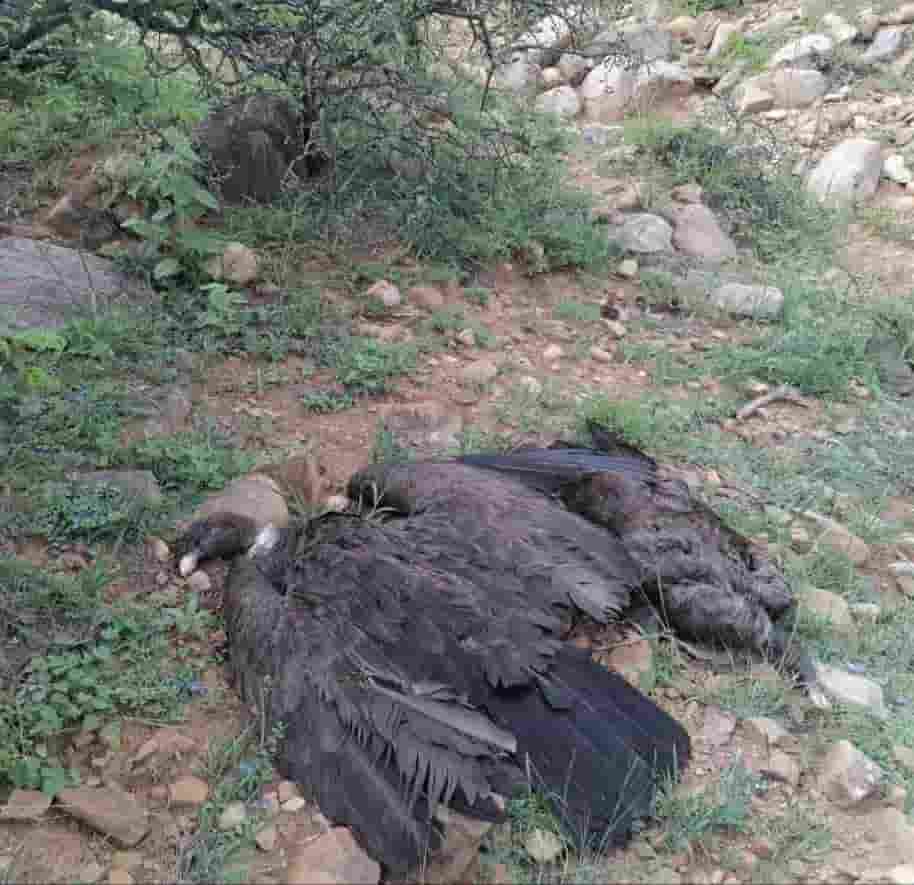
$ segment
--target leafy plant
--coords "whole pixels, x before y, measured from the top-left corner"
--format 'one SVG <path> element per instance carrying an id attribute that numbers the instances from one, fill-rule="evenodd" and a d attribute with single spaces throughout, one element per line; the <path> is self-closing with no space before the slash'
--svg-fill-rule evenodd
<path id="1" fill-rule="evenodd" d="M 378 395 L 387 391 L 391 378 L 407 373 L 416 366 L 417 350 L 415 345 L 399 344 L 385 344 L 368 338 L 353 338 L 351 347 L 339 354 L 337 366 L 337 379 L 348 389 L 356 393 Z"/>
<path id="2" fill-rule="evenodd" d="M 354 400 L 351 394 L 345 392 L 341 393 L 330 390 L 317 390 L 307 391 L 302 397 L 303 406 L 308 412 L 324 414 L 343 411 L 353 406 Z"/>

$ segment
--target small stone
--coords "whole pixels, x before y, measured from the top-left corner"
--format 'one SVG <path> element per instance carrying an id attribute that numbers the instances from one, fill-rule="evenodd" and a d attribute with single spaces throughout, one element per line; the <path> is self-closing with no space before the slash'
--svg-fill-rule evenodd
<path id="1" fill-rule="evenodd" d="M 884 719 L 888 716 L 882 689 L 879 685 L 860 675 L 851 673 L 817 662 L 815 666 L 817 689 L 824 693 L 826 697 L 848 705 L 862 707 L 871 711 L 877 718 Z"/>
<path id="2" fill-rule="evenodd" d="M 399 289 L 393 284 L 386 280 L 380 280 L 375 283 L 366 291 L 365 295 L 380 300 L 385 306 L 390 308 L 399 306 L 402 301 L 402 296 Z"/>
<path id="3" fill-rule="evenodd" d="M 835 13 L 827 13 L 822 18 L 822 23 L 834 39 L 837 45 L 842 45 L 851 42 L 856 39 L 860 32 L 858 28 L 852 25 L 839 15 Z"/>
<path id="4" fill-rule="evenodd" d="M 25 821 L 36 820 L 44 815 L 50 806 L 52 797 L 40 791 L 19 789 L 15 789 L 10 795 L 6 805 L 0 811 L 0 819 L 12 821 Z"/>
<path id="5" fill-rule="evenodd" d="M 603 324 L 610 336 L 618 341 L 627 335 L 627 328 L 621 321 L 608 319 L 604 319 Z"/>
<path id="6" fill-rule="evenodd" d="M 822 763 L 819 779 L 819 786 L 828 798 L 836 803 L 849 804 L 858 803 L 874 794 L 884 776 L 880 767 L 847 740 L 841 740 L 830 749 Z"/>
<path id="7" fill-rule="evenodd" d="M 789 733 L 781 724 L 774 720 L 766 717 L 752 717 L 744 721 L 743 726 L 747 733 L 751 736 L 762 741 L 769 747 L 775 746 L 788 737 Z"/>
<path id="8" fill-rule="evenodd" d="M 489 383 L 494 380 L 498 373 L 498 368 L 491 360 L 478 360 L 464 367 L 461 373 L 461 378 L 464 384 L 481 386 Z"/>
<path id="9" fill-rule="evenodd" d="M 244 244 L 235 242 L 227 245 L 221 256 L 214 256 L 204 265 L 204 269 L 211 278 L 218 281 L 223 280 L 241 286 L 245 286 L 257 279 L 258 269 L 258 260 L 256 254 Z"/>
<path id="10" fill-rule="evenodd" d="M 623 223 L 611 231 L 610 240 L 626 251 L 642 254 L 649 254 L 661 252 L 669 252 L 673 250 L 672 241 L 673 229 L 667 221 L 659 216 L 649 213 L 634 213 L 625 217 Z"/>
<path id="11" fill-rule="evenodd" d="M 734 93 L 734 99 L 737 111 L 741 114 L 754 114 L 768 111 L 774 107 L 775 99 L 772 93 L 752 83 L 747 82 L 738 86 Z"/>
<path id="12" fill-rule="evenodd" d="M 798 785 L 800 777 L 800 768 L 798 764 L 792 757 L 780 750 L 775 750 L 770 753 L 768 763 L 761 768 L 761 773 L 774 780 L 786 783 L 793 787 Z"/>
<path id="13" fill-rule="evenodd" d="M 821 533 L 818 539 L 818 543 L 844 555 L 856 566 L 862 566 L 867 562 L 870 556 L 869 546 L 861 539 L 852 533 L 844 526 L 832 519 L 811 511 L 804 511 L 802 516 L 810 525 L 818 528 Z"/>
<path id="14" fill-rule="evenodd" d="M 284 803 L 294 798 L 300 797 L 301 793 L 298 786 L 294 781 L 284 780 L 278 784 L 276 791 L 277 796 L 280 803 Z"/>
<path id="15" fill-rule="evenodd" d="M 86 883 L 86 885 L 93 885 L 101 880 L 105 874 L 105 870 L 103 866 L 96 862 L 90 862 L 83 867 L 78 871 L 76 879 L 81 883 Z"/>
<path id="16" fill-rule="evenodd" d="M 603 364 L 609 364 L 613 362 L 614 358 L 612 353 L 597 346 L 592 346 L 590 349 L 590 357 L 596 362 Z"/>
<path id="17" fill-rule="evenodd" d="M 204 593 L 212 589 L 212 581 L 208 574 L 202 570 L 197 570 L 190 575 L 187 579 L 187 584 L 190 590 L 199 593 Z"/>
<path id="18" fill-rule="evenodd" d="M 639 266 L 637 260 L 631 258 L 623 260 L 617 267 L 616 273 L 624 279 L 633 279 L 638 276 Z"/>
<path id="19" fill-rule="evenodd" d="M 715 706 L 710 706 L 706 708 L 701 736 L 702 740 L 713 748 L 721 747 L 730 742 L 736 727 L 736 718 L 731 714 Z"/>
<path id="20" fill-rule="evenodd" d="M 324 502 L 324 506 L 328 511 L 339 512 L 344 512 L 349 509 L 351 502 L 349 498 L 346 495 L 338 494 L 337 495 L 329 496 Z"/>
<path id="21" fill-rule="evenodd" d="M 580 113 L 582 105 L 581 101 L 576 90 L 569 85 L 561 85 L 544 92 L 536 99 L 535 107 L 540 113 L 549 114 L 568 120 L 572 119 Z"/>
<path id="22" fill-rule="evenodd" d="M 726 283 L 713 291 L 710 300 L 715 306 L 733 315 L 766 319 L 776 318 L 783 312 L 784 296 L 780 289 L 773 287 L 735 283 Z"/>
<path id="23" fill-rule="evenodd" d="M 531 397 L 537 397 L 541 395 L 543 391 L 543 387 L 539 380 L 530 375 L 521 377 L 518 381 L 518 388 Z"/>
<path id="24" fill-rule="evenodd" d="M 260 801 L 259 806 L 268 817 L 275 817 L 280 813 L 281 805 L 277 793 L 272 791 L 265 793 Z"/>
<path id="25" fill-rule="evenodd" d="M 128 870 L 120 868 L 115 868 L 110 871 L 108 878 L 109 885 L 133 885 L 134 879 L 130 872 Z"/>
<path id="26" fill-rule="evenodd" d="M 170 561 L 172 556 L 171 550 L 168 544 L 160 538 L 150 538 L 148 541 L 148 548 L 152 558 L 161 563 L 166 563 Z"/>
<path id="27" fill-rule="evenodd" d="M 910 772 L 914 773 L 914 749 L 901 745 L 894 745 L 892 751 L 893 759 Z"/>
<path id="28" fill-rule="evenodd" d="M 234 801 L 227 805 L 220 815 L 217 826 L 222 831 L 229 831 L 235 829 L 243 824 L 247 818 L 247 811 L 244 803 L 240 801 Z"/>
<path id="29" fill-rule="evenodd" d="M 547 362 L 555 362 L 561 359 L 564 355 L 564 350 L 559 344 L 552 344 L 547 346 L 543 352 L 543 359 Z"/>
<path id="30" fill-rule="evenodd" d="M 270 852 L 275 848 L 278 838 L 278 827 L 274 824 L 268 824 L 257 832 L 255 836 L 255 841 L 258 848 L 265 852 Z"/>
<path id="31" fill-rule="evenodd" d="M 810 174 L 806 182 L 806 189 L 822 202 L 843 205 L 864 201 L 876 193 L 883 164 L 880 143 L 873 140 L 858 138 L 843 141 L 829 151 Z"/>
<path id="32" fill-rule="evenodd" d="M 836 629 L 846 632 L 854 629 L 854 621 L 848 603 L 841 597 L 834 593 L 814 587 L 808 586 L 801 589 L 798 596 L 801 607 L 818 617 L 826 618 Z"/>
<path id="33" fill-rule="evenodd" d="M 463 345 L 470 348 L 475 347 L 477 343 L 476 339 L 476 335 L 473 329 L 467 328 L 460 331 L 456 336 L 456 340 Z"/>
<path id="34" fill-rule="evenodd" d="M 380 878 L 380 866 L 362 850 L 348 829 L 337 827 L 308 843 L 290 859 L 285 878 L 286 885 L 313 885 L 319 881 L 322 885 L 377 885 Z"/>
<path id="35" fill-rule="evenodd" d="M 909 39 L 907 28 L 902 26 L 892 26 L 888 27 L 881 27 L 876 33 L 870 46 L 860 59 L 865 63 L 870 64 L 888 61 L 902 52 Z"/>
<path id="36" fill-rule="evenodd" d="M 209 795 L 209 785 L 201 779 L 193 776 L 186 776 L 169 785 L 169 800 L 175 805 L 198 806 L 206 802 Z"/>
<path id="37" fill-rule="evenodd" d="M 416 286 L 410 288 L 407 293 L 407 298 L 410 303 L 428 310 L 438 310 L 444 306 L 445 300 L 441 290 L 433 286 Z"/>
<path id="38" fill-rule="evenodd" d="M 881 614 L 881 609 L 879 605 L 872 603 L 854 603 L 850 604 L 850 612 L 858 623 L 863 623 L 874 624 L 878 621 Z"/>
<path id="39" fill-rule="evenodd" d="M 282 812 L 290 813 L 296 813 L 304 809 L 307 803 L 305 799 L 299 796 L 291 798 L 285 802 L 281 803 Z"/>
<path id="40" fill-rule="evenodd" d="M 883 163 L 882 174 L 885 177 L 899 184 L 906 185 L 914 181 L 914 174 L 906 165 L 906 161 L 904 156 L 900 154 L 892 154 L 887 157 Z"/>
<path id="41" fill-rule="evenodd" d="M 524 848 L 528 855 L 538 864 L 546 864 L 557 860 L 564 852 L 564 845 L 557 835 L 550 831 L 536 828 L 527 835 L 524 841 Z"/>

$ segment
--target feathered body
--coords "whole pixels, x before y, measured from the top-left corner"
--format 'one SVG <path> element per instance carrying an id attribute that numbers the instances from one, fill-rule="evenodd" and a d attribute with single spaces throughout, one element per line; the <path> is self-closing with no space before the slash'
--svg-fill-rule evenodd
<path id="1" fill-rule="evenodd" d="M 663 610 L 674 626 L 705 639 L 717 629 L 724 641 L 764 648 L 773 637 L 772 619 L 789 606 L 790 594 L 772 568 L 649 459 L 631 450 L 612 454 L 568 448 L 369 468 L 352 478 L 348 494 L 387 511 L 384 521 L 334 513 L 283 533 L 277 547 L 266 554 L 236 560 L 226 589 L 225 610 L 232 664 L 244 697 L 287 726 L 283 763 L 287 774 L 310 788 L 328 818 L 351 827 L 370 854 L 396 874 L 414 869 L 440 840 L 433 812 L 439 802 L 480 817 L 498 816 L 501 797 L 528 783 L 547 792 L 573 830 L 613 842 L 625 839 L 638 819 L 649 814 L 658 782 L 673 777 L 689 756 L 689 740 L 683 728 L 627 682 L 564 641 L 563 621 L 576 612 L 605 623 L 646 598 Z"/>

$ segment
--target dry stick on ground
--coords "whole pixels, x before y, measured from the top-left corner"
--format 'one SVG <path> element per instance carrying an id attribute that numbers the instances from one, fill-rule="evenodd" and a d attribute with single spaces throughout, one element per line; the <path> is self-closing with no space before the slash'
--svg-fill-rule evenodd
<path id="1" fill-rule="evenodd" d="M 745 421 L 765 406 L 777 401 L 787 401 L 806 408 L 810 407 L 798 391 L 788 385 L 783 385 L 751 401 L 742 407 L 736 414 L 737 420 Z"/>

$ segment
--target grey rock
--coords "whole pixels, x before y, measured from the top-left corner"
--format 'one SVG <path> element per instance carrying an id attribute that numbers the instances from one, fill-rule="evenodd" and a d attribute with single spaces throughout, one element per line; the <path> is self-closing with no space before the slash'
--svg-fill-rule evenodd
<path id="1" fill-rule="evenodd" d="M 72 817 L 109 836 L 124 847 L 130 848 L 138 844 L 150 830 L 146 809 L 131 795 L 118 789 L 106 788 L 75 788 L 62 790 L 57 796 L 57 804 Z"/>
<path id="2" fill-rule="evenodd" d="M 622 224 L 611 233 L 610 239 L 627 251 L 638 253 L 672 252 L 672 241 L 673 229 L 669 223 L 659 216 L 648 213 L 636 213 L 627 216 Z"/>
<path id="3" fill-rule="evenodd" d="M 816 59 L 830 57 L 834 49 L 834 43 L 833 39 L 823 34 L 809 34 L 792 41 L 784 46 L 774 54 L 769 62 L 769 67 L 776 67 L 786 64 L 801 66 L 813 63 Z"/>
<path id="4" fill-rule="evenodd" d="M 840 143 L 827 153 L 809 175 L 806 182 L 806 189 L 822 202 L 840 205 L 846 205 L 868 199 L 876 192 L 882 168 L 881 146 L 878 142 L 866 139 L 849 139 Z"/>
<path id="5" fill-rule="evenodd" d="M 589 121 L 606 123 L 621 121 L 635 96 L 636 82 L 633 72 L 609 59 L 594 67 L 585 78 L 579 88 L 579 95 L 585 104 L 585 115 Z"/>
<path id="6" fill-rule="evenodd" d="M 130 498 L 151 505 L 159 504 L 162 500 L 162 492 L 158 481 L 153 473 L 148 470 L 104 470 L 78 474 L 74 477 L 80 485 L 90 488 L 98 488 L 106 486 L 114 487 Z"/>
<path id="7" fill-rule="evenodd" d="M 688 96 L 693 90 L 695 85 L 694 80 L 683 66 L 667 61 L 654 61 L 639 68 L 635 76 L 635 97 L 640 105 L 655 101 L 662 101 L 670 98 Z"/>
<path id="8" fill-rule="evenodd" d="M 901 53 L 907 45 L 910 39 L 908 28 L 900 26 L 881 27 L 876 33 L 871 45 L 861 57 L 863 63 L 871 64 L 889 61 Z"/>
<path id="9" fill-rule="evenodd" d="M 581 137 L 585 144 L 599 146 L 605 146 L 620 139 L 624 131 L 621 126 L 615 126 L 594 124 L 583 126 L 580 131 Z"/>
<path id="10" fill-rule="evenodd" d="M 739 85 L 734 89 L 733 97 L 737 110 L 740 114 L 753 114 L 762 112 L 772 109 L 775 104 L 775 96 L 768 90 L 754 81 L 757 77 L 752 81 L 748 81 Z"/>
<path id="11" fill-rule="evenodd" d="M 195 130 L 194 139 L 209 162 L 215 187 L 225 201 L 232 203 L 248 201 L 269 203 L 281 194 L 283 178 L 293 165 L 297 174 L 306 175 L 308 170 L 302 157 L 308 134 L 298 111 L 288 99 L 277 95 L 261 93 L 233 99 L 205 119 Z"/>
<path id="12" fill-rule="evenodd" d="M 825 664 L 816 663 L 815 667 L 817 688 L 824 694 L 825 699 L 832 700 L 842 704 L 865 708 L 881 719 L 887 718 L 888 713 L 881 687 L 865 677 L 847 672 Z"/>
<path id="13" fill-rule="evenodd" d="M 835 13 L 827 13 L 822 18 L 822 24 L 828 30 L 838 46 L 849 43 L 856 39 L 859 35 L 859 29 L 845 20 L 843 17 Z"/>
<path id="14" fill-rule="evenodd" d="M 531 97 L 537 94 L 542 87 L 543 83 L 542 68 L 522 54 L 516 54 L 512 60 L 497 71 L 495 80 L 499 88 L 519 96 Z"/>
<path id="15" fill-rule="evenodd" d="M 11 237 L 0 239 L 0 325 L 16 330 L 35 328 L 58 328 L 72 320 L 92 315 L 116 304 L 131 301 L 151 301 L 154 295 L 146 286 L 120 272 L 112 262 L 82 251 L 28 239 Z"/>
<path id="16" fill-rule="evenodd" d="M 711 59 L 717 58 L 726 48 L 732 39 L 742 31 L 737 23 L 723 22 L 716 28 L 713 40 L 706 54 L 706 58 Z"/>
<path id="17" fill-rule="evenodd" d="M 738 249 L 730 238 L 721 228 L 714 213 L 707 207 L 699 203 L 693 203 L 676 207 L 669 213 L 669 217 L 674 226 L 673 245 L 680 252 L 700 259 L 709 264 L 717 264 L 735 257 Z"/>
<path id="18" fill-rule="evenodd" d="M 885 776 L 879 766 L 847 740 L 841 740 L 831 748 L 822 762 L 819 778 L 819 786 L 828 798 L 840 804 L 852 804 L 860 802 L 873 794 Z"/>
<path id="19" fill-rule="evenodd" d="M 541 112 L 555 115 L 565 119 L 571 119 L 577 116 L 581 108 L 581 102 L 576 91 L 571 87 L 566 85 L 551 89 L 541 94 L 535 102 L 536 109 Z"/>
<path id="20" fill-rule="evenodd" d="M 777 106 L 783 108 L 794 108 L 807 106 L 824 96 L 828 88 L 828 82 L 825 76 L 817 70 L 798 68 L 783 68 L 767 76 L 765 88 L 773 94 Z"/>
<path id="21" fill-rule="evenodd" d="M 725 283 L 714 290 L 711 294 L 711 304 L 736 316 L 764 319 L 772 319 L 781 315 L 785 297 L 779 288 L 740 283 Z"/>

